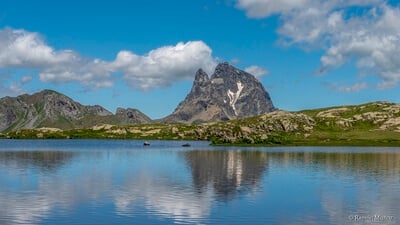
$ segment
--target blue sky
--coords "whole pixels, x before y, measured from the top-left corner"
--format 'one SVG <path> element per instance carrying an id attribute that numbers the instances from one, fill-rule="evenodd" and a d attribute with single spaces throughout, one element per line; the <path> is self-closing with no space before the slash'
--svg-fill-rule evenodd
<path id="1" fill-rule="evenodd" d="M 200 67 L 211 73 L 217 63 L 226 61 L 241 69 L 253 72 L 260 80 L 271 96 L 276 107 L 290 111 L 346 104 L 356 104 L 379 100 L 400 102 L 400 24 L 400 1 L 363 0 L 332 1 L 312 0 L 251 0 L 141 1 L 104 0 L 92 1 L 74 0 L 64 1 L 2 0 L 0 6 L 0 96 L 16 96 L 23 93 L 32 93 L 45 89 L 54 89 L 84 104 L 100 104 L 114 113 L 117 107 L 137 108 L 154 119 L 169 115 L 190 90 L 196 70 Z"/>

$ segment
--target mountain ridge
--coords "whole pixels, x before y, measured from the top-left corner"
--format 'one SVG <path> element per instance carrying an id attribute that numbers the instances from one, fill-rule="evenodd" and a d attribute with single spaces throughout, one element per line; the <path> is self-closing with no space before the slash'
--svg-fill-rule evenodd
<path id="1" fill-rule="evenodd" d="M 120 113 L 114 114 L 99 105 L 83 105 L 67 96 L 58 92 L 49 89 L 45 89 L 32 95 L 26 94 L 20 95 L 16 97 L 11 97 L 7 96 L 0 99 L 0 132 L 43 127 L 50 127 L 64 129 L 69 129 L 86 127 L 95 125 L 98 123 L 111 123 L 115 124 L 128 123 L 141 123 L 150 122 L 151 120 L 138 110 L 130 109 L 124 110 L 120 107 Z M 130 115 L 123 115 L 125 113 Z"/>
<path id="2" fill-rule="evenodd" d="M 153 120 L 139 110 L 130 108 L 118 108 L 114 114 L 99 105 L 84 105 L 59 92 L 47 89 L 31 94 L 23 94 L 16 97 L 4 97 L 0 99 L 0 132 L 6 132 L 21 129 L 28 129 L 46 127 L 65 129 L 83 128 L 101 124 L 131 124 L 155 122 L 170 123 L 199 123 L 235 119 L 258 115 L 275 110 L 270 97 L 262 85 L 254 76 L 227 63 L 219 63 L 210 78 L 201 68 L 196 72 L 192 88 L 184 100 L 180 102 L 173 113 L 161 119 Z"/>

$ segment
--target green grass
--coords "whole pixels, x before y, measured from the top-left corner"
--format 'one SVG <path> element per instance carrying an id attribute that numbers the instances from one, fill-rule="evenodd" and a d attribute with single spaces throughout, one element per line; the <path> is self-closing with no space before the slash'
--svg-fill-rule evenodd
<path id="1" fill-rule="evenodd" d="M 340 107 L 300 111 L 314 120 L 311 124 L 298 114 L 281 113 L 282 117 L 276 117 L 258 116 L 235 120 L 205 124 L 190 125 L 184 124 L 164 124 L 160 123 L 131 125 L 114 125 L 110 130 L 76 129 L 71 129 L 58 132 L 45 132 L 38 130 L 22 130 L 5 134 L 13 138 L 67 138 L 114 139 L 145 139 L 184 140 L 209 140 L 215 145 L 267 146 L 400 146 L 400 133 L 392 130 L 379 130 L 383 122 L 375 122 L 368 120 L 351 121 L 349 127 L 344 127 L 337 122 L 368 112 L 383 112 L 382 108 L 387 107 L 393 104 L 380 102 L 354 106 L 345 106 L 348 110 L 337 113 L 335 118 L 317 117 L 319 112 Z M 83 126 L 90 124 L 101 124 L 108 121 L 108 117 L 94 117 L 87 121 L 80 121 L 73 126 Z M 59 122 L 67 125 L 69 121 L 59 118 Z M 291 125 L 297 125 L 287 130 L 285 127 L 287 123 Z M 313 129 L 309 130 L 303 127 L 312 125 Z M 398 118 L 400 113 L 391 115 Z"/>
<path id="2" fill-rule="evenodd" d="M 214 134 L 207 134 L 205 138 L 194 135 L 182 136 L 181 130 L 192 131 L 198 127 L 192 125 L 189 127 L 185 125 L 181 127 L 175 125 L 180 131 L 175 133 L 171 132 L 171 128 L 166 125 L 161 128 L 157 125 L 155 129 L 161 129 L 160 133 L 145 133 L 150 131 L 149 126 L 143 128 L 143 132 L 137 133 L 133 133 L 127 132 L 123 134 L 112 133 L 104 130 L 80 129 L 67 130 L 60 132 L 42 132 L 38 130 L 22 130 L 8 133 L 7 136 L 17 139 L 33 139 L 37 138 L 52 139 L 72 138 L 73 139 L 140 139 L 189 140 L 205 139 L 211 141 L 215 145 L 267 146 L 400 146 L 400 134 L 392 131 L 372 131 L 357 129 L 353 129 L 346 132 L 340 131 L 332 131 L 324 129 L 314 131 L 309 136 L 305 137 L 304 134 L 293 132 L 294 133 L 279 132 L 269 133 L 267 138 L 261 138 L 262 134 L 255 134 L 238 138 L 233 141 L 228 141 L 223 139 L 219 136 Z M 236 127 L 237 131 L 233 132 L 239 132 L 239 128 Z M 6 137 L 3 133 L 0 137 Z M 121 127 L 117 127 L 114 129 L 121 129 Z"/>

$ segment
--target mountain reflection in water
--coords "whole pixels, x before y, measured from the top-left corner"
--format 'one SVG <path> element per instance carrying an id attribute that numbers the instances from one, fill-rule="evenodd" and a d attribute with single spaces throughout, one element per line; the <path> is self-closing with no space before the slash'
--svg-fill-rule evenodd
<path id="1" fill-rule="evenodd" d="M 203 192 L 211 185 L 218 200 L 227 200 L 235 197 L 236 193 L 242 193 L 252 191 L 258 187 L 261 183 L 260 181 L 268 165 L 267 153 L 252 151 L 206 151 L 198 150 L 196 151 L 189 151 L 184 153 L 187 162 L 191 169 L 193 182 L 195 187 L 198 192 Z"/>
<path id="2" fill-rule="evenodd" d="M 0 163 L 4 165 L 13 166 L 20 169 L 26 169 L 32 167 L 51 173 L 52 171 L 56 170 L 71 161 L 74 155 L 72 152 L 58 151 L 11 151 L 1 152 L 0 150 Z"/>
<path id="3" fill-rule="evenodd" d="M 356 224 L 349 220 L 349 215 L 380 215 L 395 216 L 400 214 L 400 152 L 395 149 L 388 151 L 355 151 L 351 148 L 347 151 L 326 151 L 316 148 L 312 151 L 293 151 L 263 148 L 256 150 L 233 150 L 208 147 L 202 150 L 168 148 L 160 149 L 153 147 L 142 149 L 120 148 L 112 150 L 98 150 L 94 144 L 92 150 L 18 151 L 0 150 L 0 224 L 133 224 L 241 224 L 245 222 L 251 224 Z M 396 224 L 400 218 L 396 219 L 383 224 Z"/>

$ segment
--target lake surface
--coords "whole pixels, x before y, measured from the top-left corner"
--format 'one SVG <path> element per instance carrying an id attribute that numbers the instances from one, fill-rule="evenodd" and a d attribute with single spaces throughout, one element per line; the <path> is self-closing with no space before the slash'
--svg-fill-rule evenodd
<path id="1" fill-rule="evenodd" d="M 191 148 L 180 147 L 185 142 L 173 141 L 150 141 L 151 146 L 143 146 L 143 141 L 121 140 L 0 140 L 0 224 L 176 224 L 339 224 L 400 224 L 400 148 L 297 147 L 262 148 L 226 147 L 210 147 L 207 142 L 191 142 Z"/>

